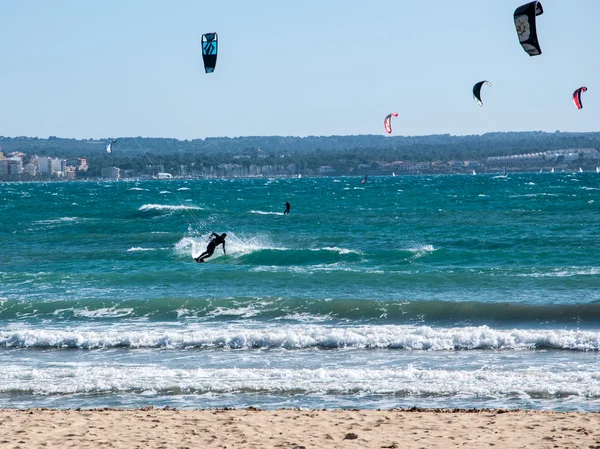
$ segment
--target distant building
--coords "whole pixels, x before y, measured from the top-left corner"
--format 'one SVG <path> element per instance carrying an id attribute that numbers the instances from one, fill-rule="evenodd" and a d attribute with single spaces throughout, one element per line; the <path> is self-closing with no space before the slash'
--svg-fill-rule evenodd
<path id="1" fill-rule="evenodd" d="M 489 157 L 487 160 L 488 165 L 492 167 L 512 166 L 513 167 L 540 166 L 545 163 L 556 164 L 571 164 L 581 160 L 595 161 L 600 159 L 600 152 L 593 148 L 569 148 L 567 149 L 551 150 L 544 152 L 494 157 Z"/>
<path id="2" fill-rule="evenodd" d="M 58 174 L 58 175 L 62 174 L 64 166 L 66 166 L 66 160 L 57 158 L 45 157 L 37 157 L 37 172 L 41 174 L 46 174 L 51 175 Z"/>
<path id="3" fill-rule="evenodd" d="M 7 159 L 8 163 L 8 174 L 11 175 L 21 175 L 23 172 L 23 166 L 22 159 L 17 157 L 9 159 Z"/>
<path id="4" fill-rule="evenodd" d="M 34 176 L 37 174 L 37 164 L 35 163 L 30 163 L 24 165 L 23 170 L 24 173 L 29 175 Z"/>
<path id="5" fill-rule="evenodd" d="M 87 159 L 85 158 L 69 158 L 64 161 L 66 161 L 65 166 L 68 167 L 73 167 L 78 171 L 82 171 L 86 172 L 88 170 Z"/>
<path id="6" fill-rule="evenodd" d="M 226 177 L 230 177 L 241 176 L 242 172 L 242 168 L 240 165 L 236 164 L 219 164 L 218 167 L 220 174 L 221 174 Z"/>
<path id="7" fill-rule="evenodd" d="M 249 170 L 249 176 L 254 177 L 260 177 L 261 175 L 261 167 L 253 164 L 254 165 L 250 165 Z"/>
<path id="8" fill-rule="evenodd" d="M 75 179 L 76 171 L 76 167 L 72 166 L 65 166 L 65 167 L 62 173 L 63 173 L 63 176 L 67 179 Z"/>
<path id="9" fill-rule="evenodd" d="M 586 160 L 596 160 L 600 159 L 600 153 L 596 149 L 588 148 L 568 148 L 570 149 L 553 150 L 545 152 L 547 160 L 554 162 L 562 161 L 564 163 L 571 163 L 577 161 L 581 159 Z"/>
<path id="10" fill-rule="evenodd" d="M 88 168 L 87 158 L 79 158 L 77 159 L 78 163 L 76 166 L 79 171 L 82 171 L 87 172 Z"/>
<path id="11" fill-rule="evenodd" d="M 411 162 L 401 161 L 395 161 L 390 164 L 391 169 L 395 172 L 398 171 L 398 172 L 415 170 L 416 169 L 415 164 Z"/>
<path id="12" fill-rule="evenodd" d="M 335 172 L 335 169 L 333 167 L 329 166 L 320 166 L 318 170 L 320 174 L 324 174 L 333 173 Z"/>
<path id="13" fill-rule="evenodd" d="M 62 175 L 63 170 L 66 165 L 66 161 L 58 158 L 54 158 L 50 160 L 52 165 L 51 172 L 53 174 Z"/>
<path id="14" fill-rule="evenodd" d="M 41 174 L 51 174 L 51 159 L 47 157 L 38 157 L 37 160 L 37 172 Z"/>
<path id="15" fill-rule="evenodd" d="M 545 157 L 545 153 L 541 152 L 540 153 L 536 153 L 516 155 L 495 157 L 487 157 L 487 164 L 491 167 L 502 167 L 506 166 L 511 167 L 528 166 L 532 165 L 537 166 L 543 165 L 546 159 Z"/>
<path id="16" fill-rule="evenodd" d="M 8 174 L 8 160 L 4 159 L 0 159 L 0 176 L 7 176 Z"/>
<path id="17" fill-rule="evenodd" d="M 274 166 L 268 165 L 266 165 L 261 167 L 261 173 L 262 175 L 268 177 L 277 175 L 276 174 L 276 170 Z"/>
<path id="18" fill-rule="evenodd" d="M 107 168 L 102 168 L 101 173 L 102 178 L 115 179 L 120 179 L 120 169 L 116 167 L 105 167 Z"/>

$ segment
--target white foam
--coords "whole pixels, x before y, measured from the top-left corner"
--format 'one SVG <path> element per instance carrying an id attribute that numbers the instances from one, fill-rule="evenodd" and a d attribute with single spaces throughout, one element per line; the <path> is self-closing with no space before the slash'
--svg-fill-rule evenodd
<path id="1" fill-rule="evenodd" d="M 131 252 L 146 251 L 154 251 L 154 248 L 150 248 L 136 247 L 132 247 L 127 250 L 127 252 Z"/>
<path id="2" fill-rule="evenodd" d="M 424 245 L 419 245 L 412 247 L 407 248 L 406 251 L 408 251 L 414 253 L 413 258 L 419 258 L 424 256 L 435 251 L 436 251 L 436 249 L 433 245 L 427 244 L 422 244 Z"/>
<path id="3" fill-rule="evenodd" d="M 600 272 L 600 267 L 582 267 L 573 266 L 569 267 L 556 267 L 543 272 L 537 271 L 540 269 L 535 269 L 530 272 L 520 273 L 514 274 L 515 277 L 529 277 L 533 278 L 556 277 L 587 276 L 597 276 Z"/>
<path id="4" fill-rule="evenodd" d="M 105 329 L 93 330 L 83 327 L 67 331 L 31 329 L 0 330 L 0 347 L 29 347 L 52 348 L 72 347 L 89 349 L 110 347 L 157 348 L 265 348 L 305 349 L 315 347 L 356 349 L 377 348 L 408 350 L 450 351 L 459 350 L 519 350 L 547 348 L 580 351 L 600 351 L 600 333 L 594 331 L 546 329 L 523 329 L 499 330 L 483 326 L 444 328 L 405 325 L 353 326 L 344 327 L 303 325 L 279 325 L 257 328 L 239 325 L 225 324 L 218 328 L 194 326 L 179 329 L 157 330 Z M 73 310 L 76 315 L 84 317 L 115 317 L 131 315 L 132 309 L 107 308 L 95 310 Z M 231 315 L 248 317 L 253 316 L 261 309 L 259 305 L 215 309 L 211 316 Z"/>
<path id="5" fill-rule="evenodd" d="M 61 218 L 46 220 L 40 220 L 33 223 L 38 224 L 50 224 L 67 223 L 74 222 L 78 220 L 80 218 L 76 217 L 59 217 Z"/>
<path id="6" fill-rule="evenodd" d="M 154 365 L 148 366 L 119 364 L 109 365 L 80 362 L 34 370 L 18 364 L 5 364 L 0 372 L 0 393 L 24 392 L 39 395 L 109 393 L 135 392 L 139 394 L 154 394 L 158 392 L 168 392 L 172 394 L 218 394 L 237 393 L 284 394 L 288 393 L 301 394 L 350 395 L 355 397 L 362 394 L 413 396 L 456 396 L 478 398 L 522 398 L 575 396 L 590 399 L 600 396 L 600 378 L 597 373 L 574 369 L 566 372 L 553 372 L 549 370 L 503 369 L 498 368 L 462 370 L 424 369 L 410 364 L 403 367 L 378 369 L 368 367 L 358 368 L 244 368 L 207 369 L 202 367 L 185 369 Z"/>
<path id="7" fill-rule="evenodd" d="M 204 210 L 201 208 L 196 206 L 176 205 L 171 205 L 149 204 L 145 204 L 138 209 L 141 211 L 146 211 L 155 210 L 159 211 L 168 210 Z"/>
<path id="8" fill-rule="evenodd" d="M 114 308 L 106 308 L 91 310 L 84 309 L 82 310 L 73 310 L 73 314 L 76 316 L 88 318 L 112 318 L 123 317 L 128 316 L 132 314 L 134 310 L 130 308 L 122 308 L 118 309 Z"/>
<path id="9" fill-rule="evenodd" d="M 359 254 L 360 256 L 361 252 L 360 251 L 343 248 L 335 247 L 325 247 L 321 249 L 323 250 L 336 252 L 342 255 L 343 254 Z M 315 250 L 318 251 L 318 249 Z"/>
<path id="10" fill-rule="evenodd" d="M 234 257 L 239 257 L 256 251 L 265 250 L 277 250 L 284 251 L 288 248 L 275 247 L 266 236 L 239 237 L 234 233 L 228 230 L 227 234 L 226 245 L 227 256 Z M 175 246 L 176 253 L 189 255 L 190 254 L 195 257 L 202 253 L 207 247 L 208 241 L 202 237 L 183 237 Z M 224 255 L 220 247 L 218 247 L 211 258 L 213 260 Z"/>
<path id="11" fill-rule="evenodd" d="M 249 212 L 253 214 L 268 215 L 284 215 L 284 213 L 282 212 L 274 212 L 260 211 L 252 210 Z"/>

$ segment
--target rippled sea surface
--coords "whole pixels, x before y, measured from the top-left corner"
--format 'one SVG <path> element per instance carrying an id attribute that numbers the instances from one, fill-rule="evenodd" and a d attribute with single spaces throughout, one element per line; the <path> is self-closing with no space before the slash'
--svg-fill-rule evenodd
<path id="1" fill-rule="evenodd" d="M 385 408 L 400 406 L 439 407 L 497 407 L 566 410 L 599 410 L 600 401 L 600 176 L 595 173 L 520 173 L 505 177 L 490 175 L 409 176 L 356 178 L 193 180 L 0 184 L 0 407 L 137 407 L 149 405 L 185 408 L 236 407 Z M 225 256 L 219 247 L 205 264 L 192 260 L 205 249 L 208 232 L 228 233 Z M 291 213 L 283 216 L 284 202 L 291 202 Z"/>

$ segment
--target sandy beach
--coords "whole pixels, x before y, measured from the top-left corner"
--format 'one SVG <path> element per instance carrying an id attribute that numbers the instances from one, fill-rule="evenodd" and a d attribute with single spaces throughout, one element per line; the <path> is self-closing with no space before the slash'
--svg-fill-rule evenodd
<path id="1" fill-rule="evenodd" d="M 202 448 L 260 449 L 359 448 L 444 448 L 452 447 L 471 448 L 600 448 L 600 413 L 561 413 L 557 412 L 486 410 L 417 410 L 413 409 L 377 410 L 275 410 L 271 411 L 251 409 L 225 410 L 182 410 L 149 408 L 134 410 L 57 410 L 41 409 L 0 411 L 0 448 L 163 448 L 167 449 Z"/>

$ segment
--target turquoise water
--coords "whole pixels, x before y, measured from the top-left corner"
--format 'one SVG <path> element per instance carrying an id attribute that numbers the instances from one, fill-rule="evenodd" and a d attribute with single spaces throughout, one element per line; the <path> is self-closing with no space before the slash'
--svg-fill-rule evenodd
<path id="1" fill-rule="evenodd" d="M 500 407 L 567 410 L 597 410 L 600 405 L 600 176 L 594 173 L 568 174 L 521 173 L 506 176 L 480 175 L 413 176 L 354 178 L 195 180 L 0 184 L 0 362 L 0 407 L 129 407 L 169 405 L 182 408 L 262 406 L 267 407 Z M 220 249 L 203 265 L 192 260 L 205 249 L 208 232 L 227 233 L 227 256 Z M 285 201 L 292 203 L 291 215 L 283 215 Z"/>

